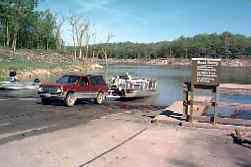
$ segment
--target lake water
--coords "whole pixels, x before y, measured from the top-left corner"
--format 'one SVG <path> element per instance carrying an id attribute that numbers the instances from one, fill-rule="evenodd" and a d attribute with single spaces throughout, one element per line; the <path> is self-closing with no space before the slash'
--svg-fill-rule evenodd
<path id="1" fill-rule="evenodd" d="M 108 72 L 108 78 L 115 74 L 119 74 L 127 72 L 133 76 L 153 78 L 157 79 L 158 83 L 158 90 L 159 94 L 153 97 L 145 99 L 145 102 L 149 104 L 160 105 L 169 105 L 178 100 L 182 100 L 183 92 L 183 82 L 186 81 L 191 80 L 191 67 L 179 67 L 181 68 L 176 67 L 154 66 L 140 66 L 118 65 L 110 65 Z M 236 83 L 251 84 L 251 68 L 223 68 L 221 76 L 221 82 L 226 83 Z M 231 102 L 238 103 L 245 103 L 243 104 L 251 103 L 251 96 L 245 95 L 226 95 L 218 95 L 218 99 L 221 101 Z"/>

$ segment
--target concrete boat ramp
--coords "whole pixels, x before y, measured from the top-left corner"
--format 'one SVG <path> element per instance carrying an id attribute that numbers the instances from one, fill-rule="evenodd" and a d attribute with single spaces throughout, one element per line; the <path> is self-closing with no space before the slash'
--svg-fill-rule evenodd
<path id="1" fill-rule="evenodd" d="M 60 106 L 44 106 L 40 104 L 36 104 L 32 101 L 9 100 L 2 103 L 0 101 L 0 107 L 5 110 L 0 110 L 1 115 L 10 115 L 11 117 L 5 117 L 0 121 L 9 121 L 10 125 L 4 125 L 0 127 L 0 166 L 7 167 L 87 167 L 126 167 L 130 166 L 145 167 L 195 167 L 199 166 L 214 167 L 226 166 L 231 167 L 239 166 L 246 167 L 251 165 L 251 152 L 249 148 L 234 143 L 229 131 L 224 131 L 217 129 L 184 128 L 181 126 L 174 126 L 150 123 L 150 118 L 143 116 L 154 108 L 134 108 L 137 106 L 122 107 L 115 104 L 102 106 L 83 104 L 76 105 L 72 108 L 67 108 Z"/>

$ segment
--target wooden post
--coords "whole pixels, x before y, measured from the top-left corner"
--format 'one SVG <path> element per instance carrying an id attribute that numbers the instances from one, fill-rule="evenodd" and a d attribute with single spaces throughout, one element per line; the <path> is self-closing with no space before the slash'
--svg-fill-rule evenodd
<path id="1" fill-rule="evenodd" d="M 186 121 L 189 122 L 191 117 L 190 112 L 191 114 L 191 108 L 189 110 L 189 106 L 191 107 L 192 97 L 193 99 L 192 95 L 193 97 L 192 92 L 192 86 L 191 82 L 187 81 L 189 82 L 184 82 L 183 89 L 183 113 Z"/>
<path id="2" fill-rule="evenodd" d="M 105 59 L 105 77 L 107 83 L 108 81 L 108 57 L 106 52 Z"/>
<path id="3" fill-rule="evenodd" d="M 183 86 L 183 115 L 186 121 L 188 120 L 188 102 L 189 104 L 188 99 L 188 87 L 186 83 L 184 83 Z"/>
<path id="4" fill-rule="evenodd" d="M 216 125 L 216 115 L 217 117 L 216 112 L 216 91 L 217 87 L 215 86 L 213 89 L 213 94 L 214 98 L 212 104 L 214 110 L 213 113 L 213 123 L 212 121 L 213 125 Z"/>
<path id="5" fill-rule="evenodd" d="M 213 125 L 216 125 L 216 111 L 215 106 L 213 107 L 214 109 L 213 121 Z"/>
<path id="6" fill-rule="evenodd" d="M 191 86 L 191 93 L 190 97 L 191 95 L 190 104 L 190 111 L 189 122 L 192 123 L 193 121 L 193 108 L 194 94 L 193 96 L 194 92 L 194 88 L 195 90 L 193 83 Z"/>

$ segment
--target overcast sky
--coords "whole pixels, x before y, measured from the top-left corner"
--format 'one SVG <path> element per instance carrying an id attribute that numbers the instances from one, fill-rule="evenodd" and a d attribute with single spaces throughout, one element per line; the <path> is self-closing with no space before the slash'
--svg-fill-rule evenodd
<path id="1" fill-rule="evenodd" d="M 251 0 L 42 0 L 39 9 L 48 9 L 61 15 L 67 16 L 70 12 L 89 20 L 95 27 L 98 37 L 98 42 L 105 41 L 105 37 L 110 31 L 116 36 L 111 40 L 115 42 L 121 41 L 144 42 L 152 42 L 175 39 L 182 35 L 185 36 L 192 36 L 199 33 L 208 33 L 229 31 L 234 33 L 238 33 L 251 36 Z M 69 27 L 65 26 L 63 33 L 67 43 L 71 43 Z"/>

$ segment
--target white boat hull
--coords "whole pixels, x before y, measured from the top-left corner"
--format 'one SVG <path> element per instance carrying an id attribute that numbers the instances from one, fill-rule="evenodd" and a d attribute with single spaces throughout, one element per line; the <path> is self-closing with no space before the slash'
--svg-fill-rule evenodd
<path id="1" fill-rule="evenodd" d="M 39 88 L 39 84 L 35 84 L 34 82 L 16 82 L 2 81 L 4 82 L 0 82 L 0 89 L 9 90 L 37 90 Z"/>

